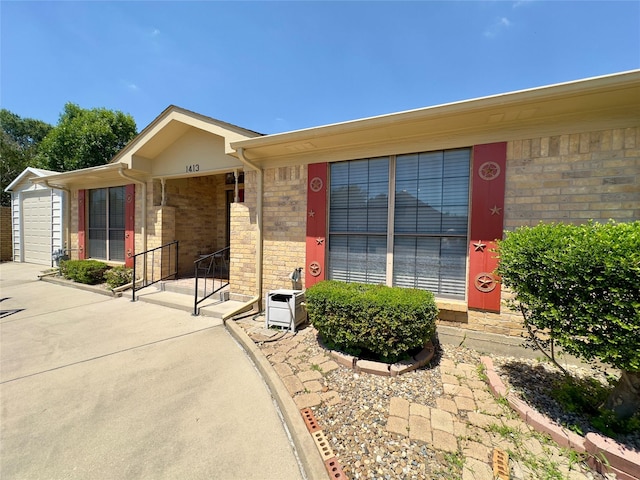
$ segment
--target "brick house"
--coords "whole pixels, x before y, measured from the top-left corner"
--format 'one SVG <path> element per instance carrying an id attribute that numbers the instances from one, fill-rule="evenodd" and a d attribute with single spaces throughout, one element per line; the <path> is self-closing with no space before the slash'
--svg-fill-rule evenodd
<path id="1" fill-rule="evenodd" d="M 545 221 L 583 222 L 589 219 L 628 221 L 640 219 L 640 70 L 278 134 L 263 135 L 176 107 L 169 107 L 107 165 L 51 176 L 48 184 L 69 191 L 71 200 L 70 244 L 72 256 L 130 263 L 131 254 L 178 239 L 182 264 L 190 265 L 197 255 L 230 246 L 230 298 L 246 301 L 248 306 L 261 302 L 268 290 L 290 287 L 289 273 L 302 266 L 304 287 L 326 278 L 430 289 L 437 296 L 441 324 L 514 336 L 522 330 L 519 318 L 501 306 L 501 289 L 492 272 L 497 264 L 491 249 L 504 230 Z"/>

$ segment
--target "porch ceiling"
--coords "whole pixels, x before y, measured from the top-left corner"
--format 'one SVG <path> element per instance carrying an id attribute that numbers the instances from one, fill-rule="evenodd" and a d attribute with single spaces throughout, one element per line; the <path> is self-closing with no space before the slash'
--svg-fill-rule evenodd
<path id="1" fill-rule="evenodd" d="M 243 148 L 246 158 L 255 162 L 277 166 L 292 163 L 307 163 L 411 152 L 423 148 L 436 149 L 527 138 L 610 128 L 616 128 L 640 124 L 640 69 L 636 71 L 442 105 L 257 138 L 231 143 L 233 148 Z"/>

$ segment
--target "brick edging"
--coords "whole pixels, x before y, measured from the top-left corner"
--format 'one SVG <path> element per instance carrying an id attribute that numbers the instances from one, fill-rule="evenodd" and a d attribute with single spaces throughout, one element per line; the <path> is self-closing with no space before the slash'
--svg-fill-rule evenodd
<path id="1" fill-rule="evenodd" d="M 640 453 L 629 449 L 612 439 L 599 434 L 590 432 L 584 437 L 562 427 L 549 418 L 534 409 L 515 395 L 509 392 L 494 368 L 493 362 L 490 357 L 482 356 L 481 361 L 485 368 L 489 386 L 495 397 L 504 397 L 512 409 L 516 411 L 523 421 L 538 431 L 550 435 L 552 439 L 562 447 L 570 448 L 579 453 L 588 453 L 588 464 L 596 471 L 600 473 L 614 473 L 619 480 L 640 480 Z"/>
<path id="2" fill-rule="evenodd" d="M 430 340 L 421 351 L 409 360 L 401 361 L 391 364 L 367 360 L 363 360 L 345 353 L 329 349 L 322 345 L 327 350 L 336 363 L 351 369 L 359 373 L 361 372 L 373 374 L 381 376 L 389 376 L 394 377 L 422 367 L 428 364 L 435 354 L 435 347 Z"/>

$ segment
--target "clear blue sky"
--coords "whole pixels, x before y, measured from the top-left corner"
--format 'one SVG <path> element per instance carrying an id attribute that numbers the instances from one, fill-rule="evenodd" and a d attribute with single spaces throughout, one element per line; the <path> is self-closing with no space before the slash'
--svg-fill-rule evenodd
<path id="1" fill-rule="evenodd" d="M 275 133 L 640 68 L 640 1 L 519 1 L 327 2 L 88 2 L 1 2 L 0 105 L 21 116 L 35 118 L 55 124 L 66 102 L 74 102 L 85 108 L 104 107 L 132 114 L 140 131 L 170 104 L 176 105 L 263 133 Z"/>

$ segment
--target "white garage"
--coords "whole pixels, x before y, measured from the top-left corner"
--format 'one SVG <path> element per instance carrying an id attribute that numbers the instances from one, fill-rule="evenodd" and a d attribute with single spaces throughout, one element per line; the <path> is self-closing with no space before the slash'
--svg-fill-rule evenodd
<path id="1" fill-rule="evenodd" d="M 35 179 L 43 179 L 55 172 L 28 167 L 5 189 L 12 195 L 11 210 L 12 215 L 13 253 L 13 260 L 17 262 L 33 263 L 48 266 L 53 266 L 53 252 L 64 248 L 63 227 L 63 217 L 65 197 L 65 192 L 52 188 L 41 182 L 35 183 Z"/>

